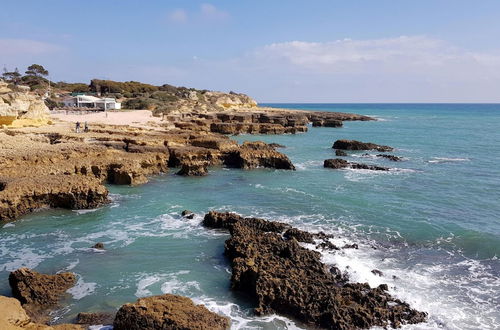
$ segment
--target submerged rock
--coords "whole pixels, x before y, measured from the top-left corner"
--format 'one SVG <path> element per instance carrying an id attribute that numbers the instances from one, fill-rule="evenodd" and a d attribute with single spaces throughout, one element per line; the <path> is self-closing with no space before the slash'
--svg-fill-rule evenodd
<path id="1" fill-rule="evenodd" d="M 383 152 L 390 151 L 394 150 L 393 149 L 393 148 L 389 146 L 380 145 L 372 143 L 367 143 L 354 140 L 338 140 L 334 142 L 333 147 L 334 149 L 349 150 L 375 150 Z"/>
<path id="2" fill-rule="evenodd" d="M 75 274 L 69 272 L 52 275 L 42 274 L 27 268 L 21 268 L 9 274 L 9 283 L 14 297 L 19 300 L 30 316 L 39 319 L 43 317 L 44 313 L 47 309 L 55 307 L 68 289 L 74 286 L 76 282 L 76 278 Z"/>
<path id="3" fill-rule="evenodd" d="M 335 155 L 338 156 L 348 156 L 348 155 L 345 151 L 337 149 L 335 152 Z"/>
<path id="4" fill-rule="evenodd" d="M 185 218 L 189 219 L 193 219 L 195 215 L 192 211 L 188 210 L 183 210 L 185 211 L 182 211 L 181 215 Z"/>
<path id="5" fill-rule="evenodd" d="M 422 322 L 426 321 L 426 313 L 414 310 L 406 303 L 392 297 L 387 291 L 387 286 L 372 288 L 366 283 L 347 283 L 347 279 L 337 267 L 328 267 L 321 262 L 321 255 L 317 252 L 302 247 L 296 239 L 286 239 L 282 233 L 286 230 L 291 233 L 293 228 L 285 224 L 253 218 L 246 218 L 230 213 L 220 213 L 212 211 L 206 215 L 203 224 L 210 228 L 228 228 L 232 237 L 225 242 L 225 253 L 231 262 L 232 270 L 231 285 L 232 289 L 248 293 L 256 302 L 255 314 L 260 315 L 276 313 L 288 316 L 310 325 L 330 329 L 350 329 L 369 328 L 375 326 L 385 327 L 387 326 L 398 327 L 402 325 Z"/>
<path id="6" fill-rule="evenodd" d="M 404 158 L 393 155 L 382 154 L 378 154 L 375 156 L 385 158 L 392 161 L 402 161 L 403 159 Z"/>
<path id="7" fill-rule="evenodd" d="M 76 320 L 77 325 L 78 324 L 85 325 L 112 325 L 114 320 L 114 314 L 109 313 L 95 312 L 80 312 L 82 313 L 78 313 Z"/>
<path id="8" fill-rule="evenodd" d="M 156 296 L 138 299 L 135 303 L 124 304 L 117 312 L 113 325 L 115 330 L 146 330 L 169 329 L 181 330 L 182 329 L 210 329 L 219 330 L 228 329 L 230 324 L 228 319 L 210 311 L 202 305 L 196 305 L 188 298 L 176 295 L 168 294 Z"/>
<path id="9" fill-rule="evenodd" d="M 324 161 L 324 167 L 326 168 L 341 169 L 343 168 L 362 169 L 380 171 L 389 171 L 390 169 L 386 167 L 380 167 L 382 166 L 364 164 L 349 162 L 345 160 L 337 158 L 335 159 L 328 159 Z"/>
<path id="10" fill-rule="evenodd" d="M 99 242 L 97 243 L 91 247 L 95 249 L 103 250 L 105 249 L 104 244 L 105 243 Z"/>

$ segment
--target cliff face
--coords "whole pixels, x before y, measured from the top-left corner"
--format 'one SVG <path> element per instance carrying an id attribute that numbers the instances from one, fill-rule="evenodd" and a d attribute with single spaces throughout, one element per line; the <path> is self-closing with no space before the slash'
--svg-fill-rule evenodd
<path id="1" fill-rule="evenodd" d="M 40 97 L 26 92 L 16 92 L 9 88 L 7 83 L 0 81 L 0 125 L 6 125 L 19 127 L 22 126 L 36 126 L 46 124 L 49 119 L 49 110 Z"/>

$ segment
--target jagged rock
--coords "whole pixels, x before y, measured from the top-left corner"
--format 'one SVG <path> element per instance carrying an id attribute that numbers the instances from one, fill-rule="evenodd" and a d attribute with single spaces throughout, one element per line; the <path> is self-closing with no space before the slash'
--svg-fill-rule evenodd
<path id="1" fill-rule="evenodd" d="M 223 330 L 229 328 L 229 320 L 210 311 L 201 305 L 196 305 L 188 298 L 170 294 L 155 296 L 138 299 L 136 303 L 123 305 L 117 312 L 113 325 L 115 330 L 146 330 L 169 329 L 175 330 L 194 329 L 218 329 Z"/>
<path id="2" fill-rule="evenodd" d="M 104 244 L 105 243 L 99 242 L 97 243 L 91 247 L 95 249 L 103 250 L 105 249 Z"/>
<path id="3" fill-rule="evenodd" d="M 341 127 L 343 126 L 343 122 L 341 120 L 329 119 L 322 119 L 320 120 L 314 120 L 312 123 L 313 127 Z"/>
<path id="4" fill-rule="evenodd" d="M 383 272 L 379 270 L 375 269 L 374 269 L 370 271 L 372 272 L 370 273 L 374 273 L 372 274 L 379 276 L 383 276 Z"/>
<path id="5" fill-rule="evenodd" d="M 9 283 L 14 297 L 19 300 L 31 317 L 39 318 L 43 318 L 44 314 L 47 309 L 55 307 L 58 303 L 60 298 L 64 295 L 67 290 L 76 284 L 76 276 L 72 273 L 61 273 L 53 275 L 42 274 L 27 268 L 21 268 L 9 274 Z"/>
<path id="6" fill-rule="evenodd" d="M 112 325 L 114 320 L 115 315 L 110 313 L 94 312 L 80 312 L 82 313 L 78 313 L 76 320 L 77 325 L 78 324 L 85 325 Z"/>
<path id="7" fill-rule="evenodd" d="M 347 244 L 342 247 L 344 249 L 358 249 L 358 247 L 359 249 L 358 244 L 354 243 L 352 244 Z"/>
<path id="8" fill-rule="evenodd" d="M 338 156 L 348 156 L 346 152 L 342 150 L 337 149 L 335 152 L 335 155 Z"/>
<path id="9" fill-rule="evenodd" d="M 310 243 L 314 243 L 314 235 L 308 232 L 300 230 L 296 228 L 291 228 L 284 232 L 283 237 L 287 239 L 295 238 L 298 242 Z"/>
<path id="10" fill-rule="evenodd" d="M 371 170 L 382 171 L 389 171 L 390 169 L 386 167 L 380 167 L 382 166 L 364 164 L 349 162 L 345 160 L 337 158 L 335 159 L 328 159 L 324 161 L 324 167 L 327 168 L 340 169 L 344 168 L 361 169 Z"/>
<path id="11" fill-rule="evenodd" d="M 36 330 L 81 330 L 85 329 L 81 325 L 66 324 L 62 324 L 51 326 L 46 326 L 48 325 L 33 322 L 22 307 L 18 299 L 0 296 L 0 329 L 5 330 L 19 330 L 23 329 Z"/>
<path id="12" fill-rule="evenodd" d="M 186 218 L 189 219 L 193 219 L 195 215 L 192 211 L 187 210 L 183 210 L 185 211 L 182 211 L 181 215 Z"/>
<path id="13" fill-rule="evenodd" d="M 377 326 L 384 327 L 388 326 L 399 327 L 404 324 L 420 323 L 426 321 L 426 313 L 414 310 L 406 303 L 392 297 L 387 291 L 387 284 L 372 289 L 367 283 L 347 283 L 346 277 L 335 267 L 327 268 L 321 261 L 321 255 L 317 252 L 302 248 L 295 239 L 285 239 L 281 233 L 290 227 L 284 224 L 271 222 L 262 219 L 246 218 L 230 213 L 220 213 L 212 211 L 206 215 L 203 224 L 208 227 L 228 228 L 232 237 L 225 242 L 225 255 L 229 258 L 232 268 L 231 289 L 245 292 L 256 300 L 255 314 L 262 315 L 276 313 L 295 318 L 309 325 L 331 329 L 356 329 Z"/>
<path id="14" fill-rule="evenodd" d="M 340 250 L 336 245 L 327 240 L 324 240 L 324 241 L 316 246 L 318 248 L 326 250 Z"/>
<path id="15" fill-rule="evenodd" d="M 333 147 L 334 149 L 349 150 L 375 150 L 383 152 L 390 151 L 394 150 L 393 149 L 392 147 L 374 144 L 375 143 L 367 143 L 354 140 L 338 140 L 334 142 Z"/>

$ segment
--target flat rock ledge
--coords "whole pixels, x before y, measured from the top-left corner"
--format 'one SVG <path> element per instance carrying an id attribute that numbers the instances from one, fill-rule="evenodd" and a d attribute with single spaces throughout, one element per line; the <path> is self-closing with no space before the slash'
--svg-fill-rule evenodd
<path id="1" fill-rule="evenodd" d="M 376 288 L 372 288 L 366 283 L 350 283 L 337 267 L 328 267 L 322 263 L 320 253 L 304 248 L 299 244 L 299 240 L 311 241 L 322 238 L 324 242 L 328 242 L 328 235 L 321 233 L 314 234 L 295 229 L 286 224 L 255 218 L 244 218 L 234 213 L 221 213 L 212 211 L 205 215 L 203 225 L 210 228 L 228 228 L 232 237 L 225 242 L 225 254 L 231 263 L 232 271 L 231 285 L 232 289 L 244 292 L 256 301 L 255 314 L 260 315 L 276 313 L 288 316 L 312 326 L 329 329 L 356 329 L 377 326 L 384 327 L 391 326 L 395 328 L 405 324 L 412 324 L 426 321 L 427 314 L 413 309 L 406 303 L 391 296 L 387 291 L 387 285 L 383 284 Z"/>
<path id="2" fill-rule="evenodd" d="M 72 273 L 67 272 L 53 275 L 42 274 L 27 268 L 21 268 L 9 274 L 9 281 L 12 291 L 13 297 L 19 300 L 30 317 L 40 321 L 46 321 L 45 317 L 48 310 L 56 306 L 61 298 L 64 296 L 67 290 L 76 284 L 76 276 Z"/>
<path id="3" fill-rule="evenodd" d="M 195 329 L 209 329 L 220 330 L 229 329 L 230 323 L 228 319 L 210 311 L 201 305 L 196 305 L 188 298 L 176 295 L 169 294 L 161 295 L 138 299 L 135 303 L 127 304 L 123 305 L 117 312 L 113 325 L 115 330 L 145 330 L 168 329 L 176 330 Z"/>
<path id="4" fill-rule="evenodd" d="M 392 147 L 388 146 L 380 145 L 372 143 L 361 142 L 356 140 L 336 140 L 333 145 L 332 148 L 336 149 L 345 150 L 376 150 L 382 152 L 392 151 L 393 149 Z"/>
<path id="5" fill-rule="evenodd" d="M 359 163 L 349 162 L 343 159 L 337 158 L 335 159 L 328 159 L 324 161 L 324 167 L 326 168 L 339 169 L 347 168 L 356 169 L 362 169 L 378 171 L 389 171 L 390 169 L 386 167 L 383 167 L 376 165 L 363 164 Z"/>

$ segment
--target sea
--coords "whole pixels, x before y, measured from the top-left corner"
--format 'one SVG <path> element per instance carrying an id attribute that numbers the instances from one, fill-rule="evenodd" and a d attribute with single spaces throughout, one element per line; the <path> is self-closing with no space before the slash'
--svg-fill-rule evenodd
<path id="1" fill-rule="evenodd" d="M 206 229 L 199 224 L 208 210 L 232 211 L 243 215 L 285 222 L 302 229 L 332 233 L 337 246 L 355 242 L 360 249 L 346 249 L 332 253 L 323 252 L 323 262 L 337 266 L 348 273 L 352 281 L 368 282 L 372 287 L 387 282 L 391 294 L 428 313 L 428 323 L 406 326 L 402 329 L 499 329 L 500 322 L 500 104 L 263 104 L 268 106 L 308 110 L 350 112 L 376 117 L 377 121 L 346 121 L 342 128 L 310 127 L 307 133 L 292 135 L 243 135 L 231 137 L 238 141 L 257 140 L 285 145 L 281 150 L 295 163 L 296 171 L 266 169 L 246 170 L 213 167 L 207 177 L 179 177 L 174 168 L 165 174 L 151 177 L 149 183 L 134 187 L 109 185 L 111 203 L 94 210 L 42 210 L 0 227 L 0 295 L 11 295 L 7 274 L 20 267 L 29 267 L 44 273 L 70 271 L 77 274 L 78 284 L 71 289 L 61 308 L 52 313 L 53 322 L 71 322 L 78 312 L 113 311 L 123 304 L 146 296 L 171 293 L 187 296 L 213 311 L 231 317 L 232 329 L 305 329 L 304 325 L 283 316 L 273 315 L 257 317 L 252 314 L 253 303 L 246 297 L 230 290 L 231 269 L 223 254 L 227 232 Z M 349 169 L 337 170 L 323 168 L 323 160 L 336 157 L 332 145 L 336 139 L 351 139 L 392 146 L 394 155 L 404 157 L 402 162 L 394 162 L 376 156 L 376 151 L 349 152 L 346 160 L 390 167 L 388 172 Z M 182 218 L 180 213 L 187 208 L 197 214 L 192 220 Z M 102 241 L 106 248 L 103 252 L 90 247 Z M 371 272 L 375 269 L 382 272 L 382 277 Z"/>

